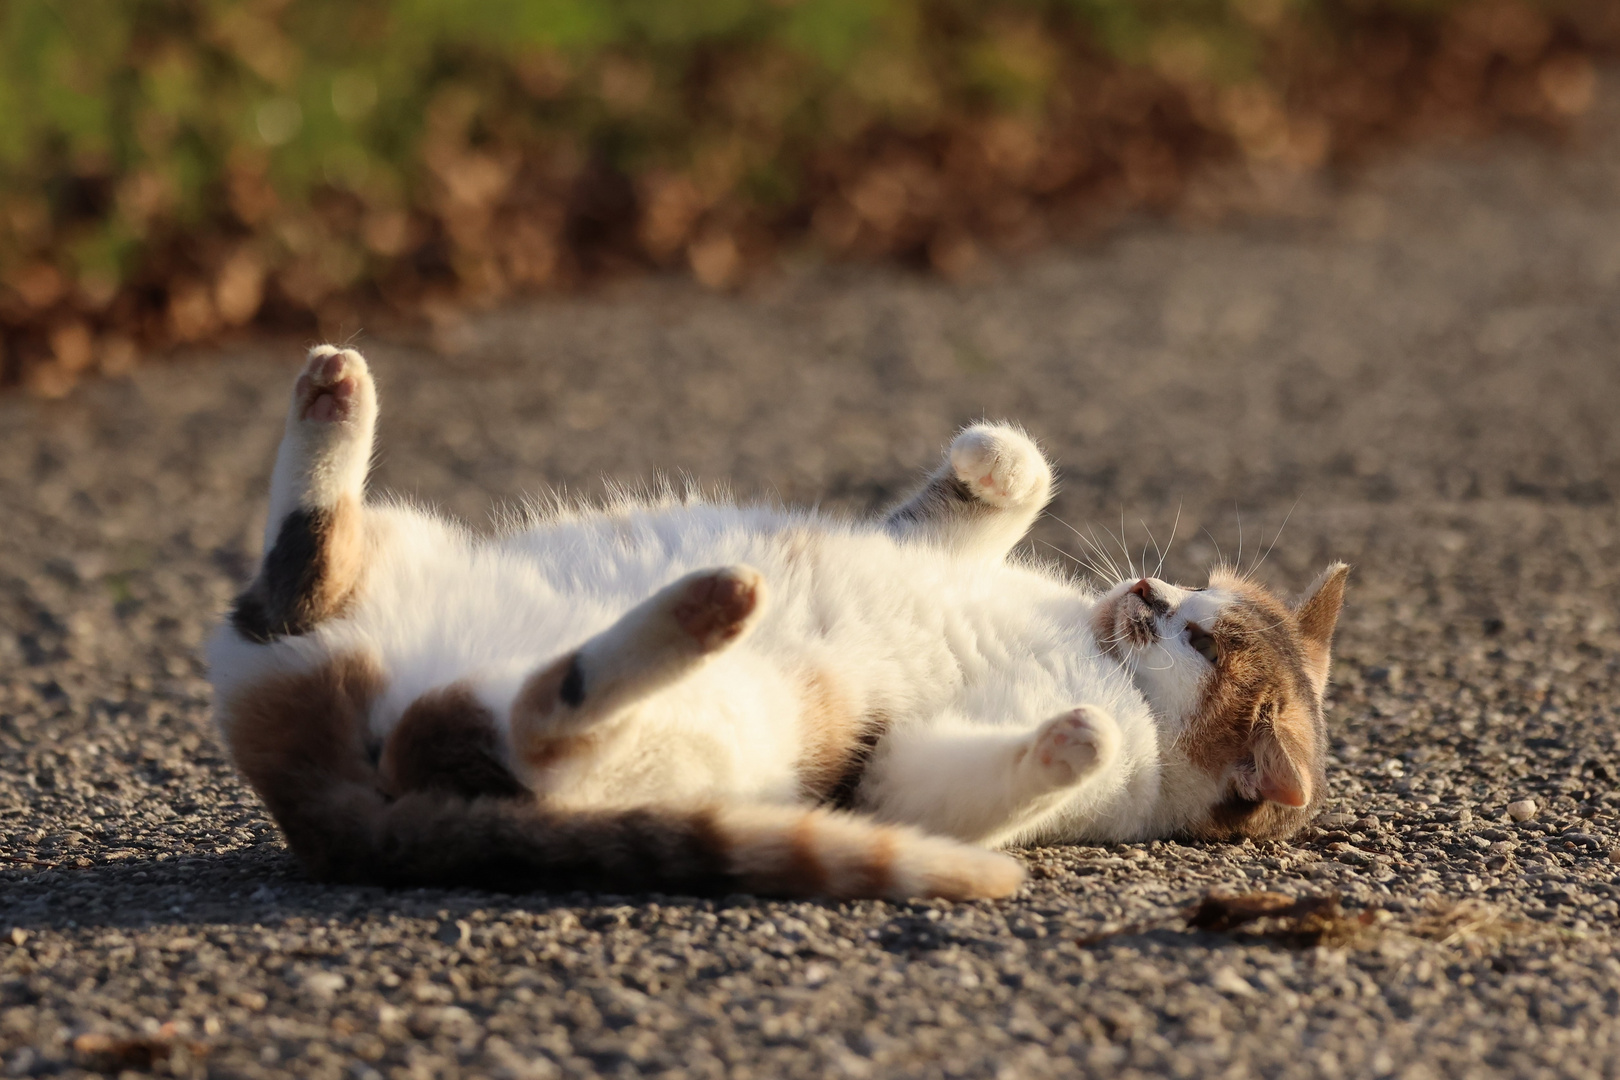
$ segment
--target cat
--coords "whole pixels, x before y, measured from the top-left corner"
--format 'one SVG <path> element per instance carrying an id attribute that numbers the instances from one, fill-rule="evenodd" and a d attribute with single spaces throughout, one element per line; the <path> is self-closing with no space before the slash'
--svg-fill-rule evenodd
<path id="1" fill-rule="evenodd" d="M 359 352 L 320 345 L 297 378 L 272 478 L 262 564 L 207 647 L 217 722 L 234 762 L 265 801 L 294 853 L 318 879 L 381 884 L 797 896 L 999 898 L 1020 887 L 1022 864 L 993 849 L 1015 844 L 1287 836 L 1307 822 L 1323 797 L 1326 742 L 1322 701 L 1348 566 L 1331 564 L 1296 605 L 1226 568 L 1199 589 L 1136 576 L 1099 593 L 1012 551 L 1053 495 L 1052 467 L 1020 428 L 987 422 L 964 429 L 923 487 L 880 520 L 850 521 L 808 511 L 704 501 L 692 494 L 616 495 L 603 506 L 535 506 L 488 538 L 404 502 L 365 499 L 378 406 L 375 384 Z"/>

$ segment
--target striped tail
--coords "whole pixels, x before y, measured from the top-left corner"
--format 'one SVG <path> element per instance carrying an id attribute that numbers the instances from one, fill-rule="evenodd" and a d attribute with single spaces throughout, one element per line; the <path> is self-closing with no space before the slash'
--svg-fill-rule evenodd
<path id="1" fill-rule="evenodd" d="M 692 808 L 648 806 L 586 811 L 551 811 L 524 801 L 417 792 L 386 803 L 370 792 L 351 790 L 313 843 L 294 843 L 318 877 L 401 886 L 479 887 L 499 891 L 552 891 L 663 892 L 696 895 L 747 893 L 784 897 L 833 899 L 938 897 L 954 900 L 1005 897 L 1016 891 L 1025 877 L 1021 864 L 1006 855 L 839 812 L 765 805 L 715 805 Z M 359 827 L 346 836 L 335 835 L 332 826 L 342 820 Z"/>
<path id="2" fill-rule="evenodd" d="M 402 886 L 480 887 L 501 891 L 555 890 L 648 891 L 717 895 L 734 892 L 837 899 L 931 897 L 958 899 L 1003 897 L 1017 890 L 1023 878 L 1022 866 L 1007 855 L 836 811 L 766 805 L 648 806 L 576 811 L 546 807 L 529 796 L 491 797 L 453 784 L 402 789 L 365 751 L 365 718 L 383 683 L 379 670 L 362 655 L 332 656 L 315 670 L 268 676 L 220 697 L 220 717 L 234 760 L 265 801 L 294 852 L 314 876 L 327 880 Z"/>

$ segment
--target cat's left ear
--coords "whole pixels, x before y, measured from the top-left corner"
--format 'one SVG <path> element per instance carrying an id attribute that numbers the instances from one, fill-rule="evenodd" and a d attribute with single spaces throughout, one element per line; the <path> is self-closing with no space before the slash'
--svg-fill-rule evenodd
<path id="1" fill-rule="evenodd" d="M 1294 612 L 1304 651 L 1305 670 L 1318 697 L 1325 691 L 1330 665 L 1332 638 L 1343 600 L 1350 566 L 1342 562 L 1334 562 L 1324 570 L 1296 606 Z"/>

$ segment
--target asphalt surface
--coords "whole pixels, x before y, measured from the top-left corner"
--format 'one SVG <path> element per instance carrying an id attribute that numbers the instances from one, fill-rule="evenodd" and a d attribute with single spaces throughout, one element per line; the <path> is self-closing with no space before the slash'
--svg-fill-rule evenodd
<path id="1" fill-rule="evenodd" d="M 1010 903 L 837 905 L 331 888 L 306 883 L 212 737 L 199 644 L 255 558 L 272 455 L 300 343 L 263 343 L 148 369 L 55 403 L 0 402 L 0 1074 L 22 1077 L 141 1066 L 192 1076 L 574 1077 L 1561 1076 L 1620 1076 L 1620 739 L 1620 81 L 1610 76 L 1597 113 L 1570 149 L 1515 142 L 1426 151 L 1321 194 L 1299 217 L 1193 231 L 1146 223 L 955 286 L 876 269 L 792 269 L 736 298 L 663 281 L 475 317 L 426 344 L 365 342 L 384 396 L 378 483 L 484 522 L 499 502 L 550 484 L 585 493 L 656 473 L 730 481 L 738 492 L 866 513 L 905 488 L 964 421 L 983 415 L 1022 419 L 1063 466 L 1063 490 L 1035 546 L 1053 560 L 1084 553 L 1075 530 L 1125 530 L 1134 559 L 1177 529 L 1165 576 L 1195 581 L 1218 552 L 1252 561 L 1287 523 L 1259 573 L 1293 590 L 1331 557 L 1355 563 L 1330 700 L 1332 800 L 1317 828 L 1285 845 L 1149 844 L 1031 851 L 1032 883 Z M 1353 921 L 1319 946 L 1185 928 L 1175 913 L 1212 889 L 1341 894 Z"/>

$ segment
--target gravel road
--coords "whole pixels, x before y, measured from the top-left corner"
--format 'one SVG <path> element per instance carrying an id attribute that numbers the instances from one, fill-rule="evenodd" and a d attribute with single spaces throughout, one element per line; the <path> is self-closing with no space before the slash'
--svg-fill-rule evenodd
<path id="1" fill-rule="evenodd" d="M 88 388 L 61 403 L 0 402 L 0 1074 L 26 1077 L 145 1067 L 194 1077 L 707 1077 L 1620 1076 L 1620 738 L 1620 81 L 1611 76 L 1599 110 L 1569 153 L 1514 141 L 1426 153 L 1365 174 L 1295 218 L 1193 231 L 1146 223 L 955 286 L 875 269 L 792 269 L 738 298 L 664 281 L 477 316 L 425 343 L 365 341 L 384 395 L 379 484 L 486 522 L 493 506 L 548 484 L 583 492 L 656 473 L 730 481 L 738 492 L 865 512 L 904 489 L 964 421 L 983 415 L 1021 418 L 1063 465 L 1063 490 L 1034 545 L 1053 560 L 1084 553 L 1075 531 L 1125 531 L 1134 559 L 1177 532 L 1166 576 L 1195 580 L 1218 552 L 1255 559 L 1288 520 L 1260 575 L 1294 589 L 1333 556 L 1356 564 L 1330 699 L 1332 799 L 1317 827 L 1290 844 L 1148 844 L 1030 851 L 1032 883 L 1011 903 L 815 904 L 328 888 L 305 883 L 213 739 L 199 644 L 255 557 L 269 468 L 301 342 L 249 344 Z M 1341 895 L 1351 918 L 1321 944 L 1189 929 L 1176 913 L 1212 889 Z"/>

